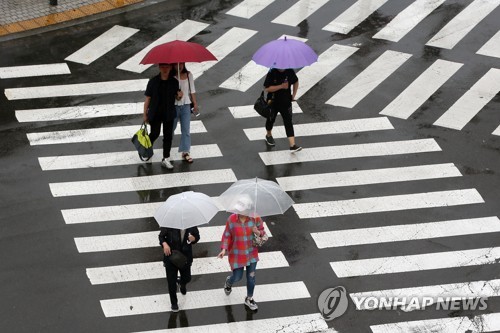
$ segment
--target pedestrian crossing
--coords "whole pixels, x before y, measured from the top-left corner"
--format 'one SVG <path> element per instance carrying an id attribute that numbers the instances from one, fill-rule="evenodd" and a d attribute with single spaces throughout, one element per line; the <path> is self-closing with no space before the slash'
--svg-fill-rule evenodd
<path id="1" fill-rule="evenodd" d="M 359 104 L 405 67 L 416 65 L 410 61 L 415 54 L 388 49 L 364 68 L 358 67 L 355 77 L 338 90 L 327 89 L 323 104 L 350 109 L 348 120 L 308 121 L 310 102 L 302 97 L 323 84 L 338 69 L 351 63 L 363 46 L 333 43 L 322 46 L 317 63 L 297 71 L 300 86 L 293 112 L 302 121 L 294 126 L 298 140 L 317 139 L 322 142 L 293 155 L 287 150 L 258 151 L 261 166 L 309 166 L 286 175 L 276 174 L 276 180 L 286 192 L 308 193 L 307 199 L 298 198 L 292 209 L 299 222 L 320 224 L 328 229 L 309 233 L 319 256 L 330 249 L 365 245 L 393 247 L 393 243 L 473 235 L 486 235 L 500 231 L 500 220 L 495 216 L 463 218 L 373 227 L 360 225 L 350 229 L 337 229 L 335 217 L 380 213 L 407 212 L 463 206 L 482 206 L 486 202 L 476 188 L 448 185 L 463 176 L 459 167 L 448 161 L 437 163 L 418 162 L 417 156 L 442 156 L 442 150 L 436 139 L 400 139 L 395 136 L 391 141 L 340 144 L 324 145 L 321 138 L 335 138 L 339 135 L 398 131 L 389 117 L 407 119 L 468 64 L 437 58 L 382 110 L 374 110 L 372 117 L 357 117 L 356 112 Z M 102 206 L 65 208 L 60 211 L 68 227 L 87 224 L 96 235 L 74 236 L 77 252 L 99 254 L 123 250 L 137 251 L 158 246 L 158 230 L 100 235 L 100 226 L 111 223 L 149 219 L 162 202 L 150 202 L 107 205 L 106 198 L 122 193 L 183 188 L 201 189 L 219 184 L 229 186 L 241 172 L 230 166 L 219 169 L 188 171 L 133 177 L 103 178 L 93 174 L 95 168 L 133 167 L 141 164 L 135 151 L 92 152 L 91 142 L 129 140 L 138 129 L 137 124 L 26 133 L 30 145 L 39 147 L 45 155 L 37 157 L 42 171 L 57 173 L 72 170 L 82 171 L 82 180 L 48 183 L 53 198 L 103 196 Z M 324 255 L 333 276 L 341 279 L 361 277 L 375 279 L 397 273 L 407 273 L 496 264 L 500 249 L 495 247 L 390 256 L 377 256 L 352 260 L 333 260 Z M 318 314 L 316 302 L 317 287 L 290 275 L 290 280 L 259 284 L 257 301 L 262 305 L 307 300 L 311 305 L 302 315 L 290 317 L 283 307 L 283 317 L 189 327 L 190 332 L 253 330 L 276 331 L 286 326 L 293 332 L 336 331 Z M 131 102 L 44 108 L 43 102 L 34 109 L 15 109 L 15 115 L 19 123 L 55 122 L 128 116 L 142 117 L 143 102 Z M 5 88 L 5 95 L 9 101 L 105 94 L 144 92 L 148 79 L 129 80 L 36 86 Z M 491 68 L 434 122 L 434 126 L 462 130 L 500 91 L 499 69 Z M 427 46 L 451 50 L 498 7 L 499 1 L 474 0 L 427 42 Z M 118 284 L 165 278 L 162 262 L 145 261 L 116 265 L 107 262 L 99 267 L 88 267 L 86 273 L 91 285 L 104 285 L 112 289 Z M 424 295 L 429 296 L 444 294 L 498 297 L 498 279 L 397 289 L 350 292 L 350 296 Z M 397 43 L 443 5 L 446 0 L 415 0 L 371 37 Z M 171 311 L 168 294 L 99 299 L 102 311 L 107 318 L 146 315 Z M 138 29 L 116 25 L 65 58 L 69 62 L 90 65 L 136 34 Z M 141 74 L 150 67 L 139 63 L 142 57 L 156 45 L 176 39 L 189 40 L 208 28 L 209 24 L 186 19 L 148 45 L 116 67 L 123 71 Z M 187 296 L 180 296 L 180 309 L 188 311 L 241 304 L 246 292 L 244 287 L 233 287 L 233 293 L 227 298 L 220 288 L 189 291 Z M 374 13 L 389 4 L 389 0 L 353 1 L 352 5 L 323 27 L 324 31 L 348 34 Z M 232 51 L 247 47 L 261 32 L 243 26 L 230 28 L 207 47 L 221 61 L 234 61 Z M 411 322 L 401 318 L 399 322 L 370 325 L 372 332 L 401 332 L 401 326 L 410 329 L 438 328 L 455 332 L 472 327 L 479 318 L 461 320 L 446 318 Z M 247 92 L 264 78 L 268 71 L 247 59 L 236 59 L 241 65 L 239 70 L 225 79 L 218 87 L 231 91 Z M 326 0 L 299 0 L 281 12 L 270 23 L 294 27 L 333 3 Z M 263 141 L 264 130 L 253 122 L 257 116 L 250 105 L 231 105 L 226 108 L 235 123 L 244 124 L 241 138 L 250 142 Z M 392 195 L 371 194 L 352 199 L 330 196 L 330 200 L 317 200 L 315 195 L 323 189 L 368 187 L 383 184 L 395 184 Z M 65 63 L 56 66 L 0 68 L 0 79 L 71 74 Z M 236 18 L 252 19 L 266 9 L 282 5 L 272 0 L 244 0 L 225 13 Z M 350 160 L 379 156 L 381 163 L 376 167 L 340 172 L 332 162 L 327 173 L 313 170 L 316 163 Z M 259 270 L 293 270 L 294 266 L 283 251 L 273 250 L 260 253 Z M 227 262 L 211 257 L 196 257 L 191 274 L 202 276 L 229 272 Z M 225 152 L 219 144 L 202 144 L 192 146 L 192 154 L 198 159 L 226 160 Z M 223 231 L 223 225 L 200 227 L 200 245 L 216 248 Z M 71 145 L 76 143 L 88 145 L 82 153 L 53 155 L 49 150 L 52 145 Z M 498 47 L 499 33 L 495 33 L 476 54 L 500 58 Z M 398 188 L 401 183 L 422 184 L 429 179 L 448 186 L 421 191 Z M 201 75 L 209 76 L 216 61 L 188 65 L 197 80 Z M 191 135 L 212 133 L 206 119 L 191 121 Z M 500 317 L 494 313 L 480 316 L 490 330 L 500 330 Z M 383 162 L 390 157 L 417 158 L 396 167 Z M 283 126 L 274 126 L 273 135 L 277 140 L 287 138 Z M 157 148 L 152 163 L 158 163 L 161 150 Z M 273 226 L 268 223 L 265 230 L 272 236 Z M 181 160 L 180 154 L 172 153 L 174 160 Z M 167 332 L 188 331 L 181 327 Z M 491 134 L 500 135 L 500 126 Z"/>

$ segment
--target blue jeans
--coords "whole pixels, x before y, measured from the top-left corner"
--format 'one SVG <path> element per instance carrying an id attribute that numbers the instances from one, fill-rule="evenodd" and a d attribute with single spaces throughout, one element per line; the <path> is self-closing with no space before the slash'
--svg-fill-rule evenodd
<path id="1" fill-rule="evenodd" d="M 190 152 L 191 145 L 190 128 L 191 112 L 189 103 L 182 105 L 176 105 L 176 111 L 177 115 L 174 120 L 173 131 L 176 129 L 178 121 L 180 120 L 181 130 L 181 137 L 179 146 L 178 151 L 181 152 Z"/>
<path id="2" fill-rule="evenodd" d="M 257 262 L 254 262 L 247 266 L 246 265 L 247 292 L 247 296 L 249 297 L 253 297 L 253 294 L 255 286 L 255 275 Z M 236 282 L 240 281 L 242 279 L 244 267 L 239 267 L 241 268 L 234 269 L 227 283 L 231 286 Z"/>

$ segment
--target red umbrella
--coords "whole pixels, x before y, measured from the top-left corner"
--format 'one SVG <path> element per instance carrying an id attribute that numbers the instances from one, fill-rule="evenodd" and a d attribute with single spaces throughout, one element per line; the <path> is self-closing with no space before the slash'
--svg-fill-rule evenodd
<path id="1" fill-rule="evenodd" d="M 143 64 L 176 63 L 183 62 L 200 62 L 214 60 L 218 60 L 215 56 L 203 46 L 197 43 L 175 40 L 176 41 L 169 42 L 155 46 L 147 53 L 140 63 Z"/>

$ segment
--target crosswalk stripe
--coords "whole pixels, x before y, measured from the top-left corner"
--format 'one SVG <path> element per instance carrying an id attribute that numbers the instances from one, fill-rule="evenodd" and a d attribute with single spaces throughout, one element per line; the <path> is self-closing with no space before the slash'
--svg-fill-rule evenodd
<path id="1" fill-rule="evenodd" d="M 85 105 L 66 107 L 53 108 L 35 109 L 16 110 L 15 113 L 16 117 L 19 122 L 37 122 L 54 121 L 78 119 L 86 119 L 91 118 L 115 116 L 139 114 L 143 114 L 143 102 L 137 103 L 119 103 L 99 105 Z"/>
<path id="2" fill-rule="evenodd" d="M 370 1 L 358 0 L 349 8 L 331 22 L 324 27 L 323 30 L 341 33 L 346 34 L 348 33 L 362 22 L 378 9 L 385 4 L 389 0 L 374 0 Z"/>
<path id="3" fill-rule="evenodd" d="M 296 26 L 306 19 L 326 4 L 330 0 L 299 0 L 280 15 L 270 22 L 274 23 L 286 25 L 291 26 Z"/>
<path id="4" fill-rule="evenodd" d="M 500 126 L 499 126 L 491 133 L 494 135 L 500 136 Z"/>
<path id="5" fill-rule="evenodd" d="M 149 232 L 132 233 L 100 236 L 78 237 L 74 238 L 75 243 L 77 248 L 80 253 L 99 252 L 153 247 L 159 247 L 158 235 L 160 231 L 151 231 Z M 220 242 L 225 226 L 208 226 L 199 228 L 201 235 L 199 243 Z M 264 223 L 264 227 L 269 237 L 273 237 L 266 223 Z"/>
<path id="6" fill-rule="evenodd" d="M 116 25 L 111 28 L 69 56 L 65 58 L 65 60 L 88 65 L 107 53 L 139 31 L 138 29 Z"/>
<path id="7" fill-rule="evenodd" d="M 495 264 L 497 259 L 500 255 L 500 247 L 494 247 L 490 248 L 485 248 L 469 250 L 441 252 L 424 254 L 364 259 L 340 261 L 329 262 L 337 277 L 341 278 L 348 277 L 387 274 L 406 272 L 420 271 L 481 265 Z"/>
<path id="8" fill-rule="evenodd" d="M 129 139 L 139 130 L 140 125 L 131 125 L 127 126 L 109 127 L 59 131 L 49 132 L 27 133 L 27 136 L 31 145 L 43 145 L 58 144 L 77 143 L 101 141 Z M 208 132 L 202 122 L 203 121 L 191 121 L 191 134 L 202 133 Z M 177 135 L 181 133 L 180 125 L 178 126 L 173 134 Z M 159 136 L 163 136 L 161 132 Z"/>
<path id="9" fill-rule="evenodd" d="M 495 216 L 478 218 L 411 224 L 367 228 L 363 228 L 310 233 L 313 239 L 319 249 L 336 247 L 351 246 L 369 244 L 378 244 L 382 243 L 436 238 L 488 233 L 500 232 L 500 220 Z"/>
<path id="10" fill-rule="evenodd" d="M 283 190 L 288 191 L 293 191 L 314 189 L 321 188 L 330 188 L 361 185 L 385 183 L 409 181 L 455 177 L 461 177 L 460 171 L 455 167 L 453 163 L 446 163 L 444 164 L 422 165 L 415 166 L 375 169 L 338 172 L 282 177 L 275 178 Z"/>
<path id="11" fill-rule="evenodd" d="M 148 52 L 154 47 L 161 44 L 176 40 L 176 39 L 186 41 L 193 37 L 210 25 L 208 24 L 189 20 L 185 20 L 167 33 L 127 60 L 118 66 L 117 69 L 140 73 L 141 73 L 147 69 L 152 65 L 144 65 L 140 64 L 141 61 Z"/>
<path id="12" fill-rule="evenodd" d="M 20 66 L 0 67 L 0 79 L 15 78 L 34 77 L 41 76 L 54 75 L 71 74 L 69 67 L 66 63 L 59 63 L 55 64 L 29 65 Z"/>
<path id="13" fill-rule="evenodd" d="M 261 117 L 254 109 L 254 105 L 245 105 L 243 106 L 237 106 L 229 107 L 229 110 L 234 118 L 237 119 L 246 118 L 257 117 Z M 301 108 L 300 107 L 296 101 L 292 102 L 292 113 L 296 114 L 299 113 L 303 113 Z M 281 116 L 280 112 L 277 114 Z"/>
<path id="14" fill-rule="evenodd" d="M 138 79 L 136 80 L 108 81 L 104 82 L 84 83 L 63 85 L 41 86 L 18 88 L 13 88 L 5 89 L 5 96 L 10 100 L 29 99 L 53 97 L 90 95 L 95 94 L 105 94 L 130 92 L 145 91 L 148 79 Z"/>
<path id="15" fill-rule="evenodd" d="M 450 21 L 435 35 L 425 44 L 431 46 L 448 49 L 452 49 L 457 44 L 478 24 L 488 15 L 500 5 L 500 0 L 475 0 Z"/>
<path id="16" fill-rule="evenodd" d="M 258 32 L 258 31 L 234 27 L 227 32 L 207 47 L 207 48 L 217 59 L 217 61 L 208 61 L 200 63 L 190 63 L 188 68 L 192 73 L 195 79 L 200 77 L 202 74 L 213 66 L 219 61 L 223 60 L 226 56 L 246 42 L 250 38 Z"/>
<path id="17" fill-rule="evenodd" d="M 92 285 L 115 283 L 164 278 L 165 278 L 165 269 L 162 261 L 124 265 L 93 268 L 86 268 L 87 275 Z M 221 260 L 215 257 L 207 258 L 195 258 L 192 263 L 191 272 L 192 275 L 202 275 L 227 272 L 231 272 L 231 268 L 228 264 L 227 260 Z M 285 257 L 281 251 L 274 251 L 272 252 L 263 252 L 259 253 L 259 259 L 258 266 L 259 270 L 264 269 L 268 269 L 284 267 L 288 267 L 289 265 Z"/>
<path id="18" fill-rule="evenodd" d="M 295 136 L 298 137 L 346 133 L 393 129 L 393 127 L 389 120 L 385 117 L 379 117 L 375 118 L 366 118 L 337 121 L 301 124 L 294 125 Z M 249 140 L 252 141 L 264 139 L 265 130 L 263 126 L 262 128 L 254 128 L 244 129 L 244 132 Z M 273 138 L 285 138 L 286 134 L 283 126 L 275 126 L 273 129 Z"/>
<path id="19" fill-rule="evenodd" d="M 434 123 L 434 125 L 453 129 L 460 130 L 489 102 L 497 95 L 500 90 L 500 69 L 492 68 L 482 77 L 463 95 L 438 119 Z"/>
<path id="20" fill-rule="evenodd" d="M 376 39 L 382 39 L 397 42 L 401 40 L 404 36 L 414 28 L 433 11 L 447 0 L 416 0 L 394 18 L 383 28 L 372 37 Z"/>
<path id="21" fill-rule="evenodd" d="M 166 188 L 180 187 L 196 185 L 202 185 L 233 182 L 237 180 L 235 175 L 232 169 L 219 169 L 214 170 L 183 172 L 181 178 L 177 173 L 148 176 L 123 178 L 81 181 L 54 183 L 49 183 L 50 190 L 54 197 L 111 193 L 148 190 Z"/>
<path id="22" fill-rule="evenodd" d="M 433 332 L 446 333 L 469 332 L 479 332 L 478 330 L 470 330 L 474 328 L 474 323 L 467 317 L 455 317 L 451 318 L 445 318 L 421 320 L 405 322 L 400 322 L 376 325 L 371 325 L 370 328 L 373 333 L 389 333 L 412 332 Z M 482 329 L 480 331 L 481 332 L 488 332 Z"/>
<path id="23" fill-rule="evenodd" d="M 368 213 L 430 208 L 485 203 L 478 191 L 474 189 L 465 189 L 463 190 L 454 190 L 387 196 L 362 198 L 358 199 L 319 202 L 295 204 L 293 206 L 300 219 L 325 217 Z"/>
<path id="24" fill-rule="evenodd" d="M 479 49 L 476 53 L 479 54 L 487 56 L 500 58 L 500 31 L 498 31 L 494 36 Z"/>
<path id="25" fill-rule="evenodd" d="M 248 19 L 252 17 L 263 10 L 276 0 L 244 0 L 236 6 L 226 12 L 226 14 L 240 17 Z"/>
<path id="26" fill-rule="evenodd" d="M 168 294 L 163 294 L 159 295 L 155 295 L 135 297 L 101 300 L 101 307 L 106 317 L 113 317 L 154 313 L 166 312 L 170 311 L 170 303 Z M 246 287 L 232 287 L 232 293 L 228 296 L 225 295 L 221 288 L 197 291 L 190 291 L 188 296 L 179 298 L 179 307 L 185 310 L 216 307 L 239 304 L 243 302 L 247 292 Z M 304 283 L 300 281 L 298 282 L 292 282 L 269 284 L 258 285 L 257 289 L 258 295 L 258 302 L 263 303 L 307 298 L 311 297 Z"/>
<path id="27" fill-rule="evenodd" d="M 285 317 L 276 317 L 268 319 L 262 319 L 214 324 L 210 325 L 182 327 L 183 328 L 171 328 L 153 331 L 135 332 L 138 333 L 223 333 L 246 332 L 282 332 L 305 333 L 319 332 L 326 333 L 339 333 L 335 330 L 329 328 L 326 322 L 318 312 L 313 314 L 300 315 Z M 285 332 L 283 328 L 291 330 Z"/>
<path id="28" fill-rule="evenodd" d="M 462 64 L 439 59 L 438 59 L 423 73 L 408 86 L 405 90 L 380 112 L 380 114 L 405 119 L 409 117 L 427 100 L 452 76 L 464 65 Z"/>
<path id="29" fill-rule="evenodd" d="M 296 73 L 299 80 L 299 86 L 300 86 L 296 95 L 296 99 L 298 99 L 311 89 L 316 84 L 344 61 L 357 51 L 359 49 L 355 47 L 335 44 L 319 55 L 318 62 L 314 63 L 310 66 L 305 67 Z"/>
<path id="30" fill-rule="evenodd" d="M 352 80 L 326 102 L 326 104 L 351 108 L 353 107 L 364 98 L 381 83 L 407 61 L 412 55 L 410 54 L 399 52 L 389 50 L 385 52 L 368 66 L 365 70 Z"/>
<path id="31" fill-rule="evenodd" d="M 57 170 L 85 168 L 106 167 L 121 165 L 145 164 L 140 160 L 136 151 L 124 151 L 122 152 L 103 153 L 93 154 L 73 155 L 59 156 L 39 157 L 38 159 L 42 170 L 46 171 L 51 170 Z M 206 158 L 221 157 L 222 153 L 217 144 L 208 144 L 206 145 L 192 145 L 190 153 L 195 159 Z M 181 152 L 177 152 L 178 147 L 172 147 L 171 158 L 176 161 L 182 161 L 182 156 Z M 160 162 L 162 156 L 162 149 L 155 149 L 154 154 L 150 161 L 153 162 Z"/>

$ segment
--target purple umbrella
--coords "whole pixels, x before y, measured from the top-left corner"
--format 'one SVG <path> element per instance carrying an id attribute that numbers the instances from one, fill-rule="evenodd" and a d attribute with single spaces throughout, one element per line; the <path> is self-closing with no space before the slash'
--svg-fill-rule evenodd
<path id="1" fill-rule="evenodd" d="M 285 39 L 274 40 L 265 44 L 259 48 L 252 58 L 255 63 L 270 68 L 284 69 L 291 68 L 299 68 L 310 65 L 318 60 L 318 55 L 308 45 L 301 41 L 293 39 L 287 39 L 285 36 Z"/>

